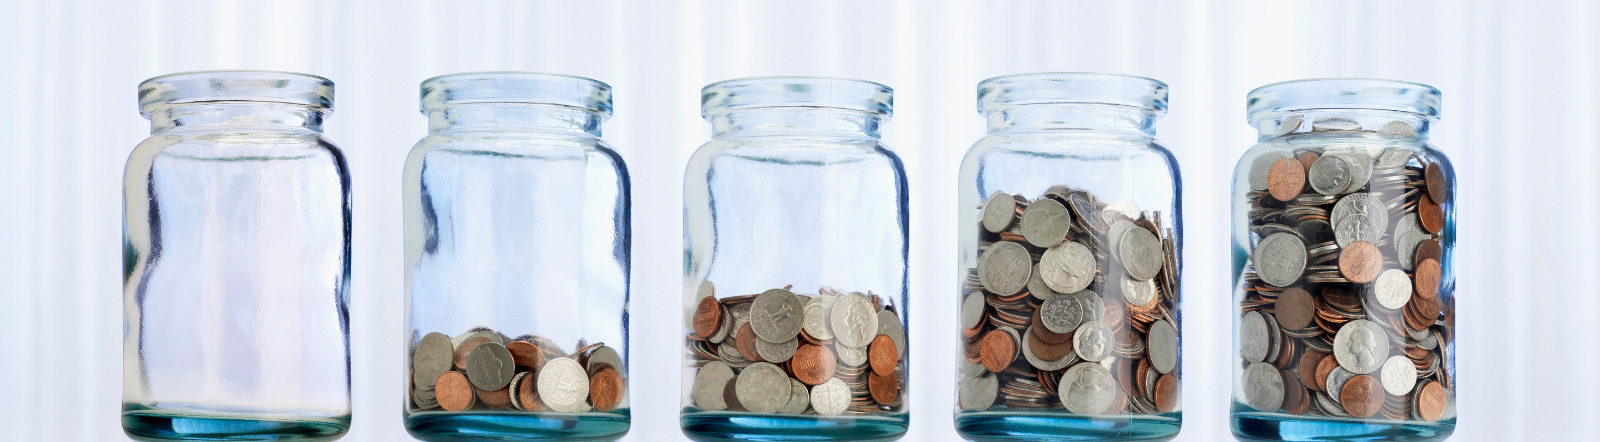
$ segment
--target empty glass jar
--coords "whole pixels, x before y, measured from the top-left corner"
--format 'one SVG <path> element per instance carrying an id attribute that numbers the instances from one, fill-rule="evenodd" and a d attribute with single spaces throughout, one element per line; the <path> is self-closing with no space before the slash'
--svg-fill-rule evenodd
<path id="1" fill-rule="evenodd" d="M 420 440 L 604 440 L 621 438 L 630 428 L 626 335 L 629 295 L 630 179 L 621 157 L 601 137 L 601 123 L 612 115 L 611 87 L 596 80 L 572 76 L 513 72 L 483 72 L 439 76 L 421 83 L 421 110 L 428 119 L 430 133 L 411 150 L 403 175 L 406 318 L 405 427 Z"/>
<path id="2" fill-rule="evenodd" d="M 1035 73 L 990 78 L 978 84 L 978 111 L 988 119 L 988 134 L 969 150 L 961 166 L 958 186 L 958 289 L 959 321 L 956 426 L 962 437 L 977 441 L 1042 440 L 1164 440 L 1173 438 L 1181 427 L 1180 290 L 1182 230 L 1180 169 L 1170 152 L 1155 139 L 1155 123 L 1167 110 L 1167 85 L 1149 78 L 1089 73 Z"/>
<path id="3" fill-rule="evenodd" d="M 141 113 L 151 121 L 152 135 L 132 151 L 125 169 L 123 427 L 128 436 L 141 440 L 331 440 L 345 434 L 351 419 L 347 308 L 350 247 L 350 181 L 343 153 L 322 135 L 323 122 L 333 108 L 333 82 L 306 74 L 251 71 L 213 71 L 176 74 L 149 79 L 139 86 Z"/>
<path id="4" fill-rule="evenodd" d="M 907 187 L 901 160 L 879 140 L 880 127 L 892 113 L 892 89 L 873 82 L 825 78 L 776 77 L 732 80 L 706 86 L 702 92 L 702 115 L 713 124 L 715 136 L 694 154 L 687 167 L 684 188 L 684 287 L 685 343 L 681 421 L 683 433 L 695 440 L 892 440 L 905 433 L 908 422 L 906 314 L 907 290 Z"/>
<path id="5" fill-rule="evenodd" d="M 1454 172 L 1449 160 L 1429 141 L 1430 129 L 1440 115 L 1440 92 L 1426 85 L 1392 80 L 1320 79 L 1271 84 L 1252 91 L 1248 97 L 1248 119 L 1258 129 L 1260 142 L 1243 155 L 1234 172 L 1232 214 L 1235 354 L 1231 426 L 1240 440 L 1288 441 L 1343 440 L 1441 440 L 1454 429 Z"/>

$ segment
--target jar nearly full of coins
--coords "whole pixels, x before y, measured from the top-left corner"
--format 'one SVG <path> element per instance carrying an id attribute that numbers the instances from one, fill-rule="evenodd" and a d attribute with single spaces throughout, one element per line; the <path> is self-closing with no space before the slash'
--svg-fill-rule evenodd
<path id="1" fill-rule="evenodd" d="M 629 294 L 630 195 L 629 176 L 620 155 L 601 139 L 601 123 L 612 114 L 611 87 L 598 81 L 573 76 L 512 72 L 446 74 L 421 84 L 421 109 L 428 119 L 430 133 L 411 150 L 403 175 L 406 318 L 404 419 L 409 434 L 422 440 L 608 440 L 622 437 L 630 428 L 626 337 Z"/>
<path id="2" fill-rule="evenodd" d="M 877 83 L 829 78 L 775 77 L 732 80 L 706 86 L 702 92 L 703 116 L 712 123 L 716 135 L 690 158 L 685 177 L 684 360 L 681 423 L 684 434 L 695 440 L 893 440 L 905 433 L 908 423 L 906 312 L 908 213 L 906 182 L 900 158 L 880 142 L 879 128 L 892 114 L 892 89 Z"/>
<path id="3" fill-rule="evenodd" d="M 960 171 L 958 194 L 958 287 L 959 321 L 956 428 L 964 438 L 980 441 L 1065 439 L 1100 440 L 1167 440 L 1178 434 L 1181 425 L 1180 302 L 1181 214 L 1179 169 L 1171 153 L 1155 139 L 1155 123 L 1167 110 L 1167 85 L 1142 77 L 1088 73 L 1034 73 L 991 78 L 978 84 L 978 111 L 988 119 L 988 134 L 967 152 Z"/>
<path id="4" fill-rule="evenodd" d="M 1357 79 L 1322 79 L 1270 84 L 1248 95 L 1248 120 L 1258 129 L 1260 142 L 1242 156 L 1233 179 L 1234 345 L 1232 431 L 1240 440 L 1299 441 L 1340 439 L 1439 440 L 1450 436 L 1455 424 L 1454 308 L 1454 172 L 1449 160 L 1429 141 L 1429 131 L 1440 115 L 1440 92 L 1427 85 L 1400 81 Z"/>
<path id="5" fill-rule="evenodd" d="M 332 440 L 344 434 L 351 423 L 348 317 L 350 226 L 350 180 L 344 156 L 321 131 L 333 105 L 333 82 L 306 74 L 252 71 L 212 71 L 183 73 L 153 78 L 139 85 L 140 112 L 151 121 L 151 136 L 135 148 L 126 163 L 124 187 L 124 340 L 122 425 L 127 436 L 140 440 Z"/>

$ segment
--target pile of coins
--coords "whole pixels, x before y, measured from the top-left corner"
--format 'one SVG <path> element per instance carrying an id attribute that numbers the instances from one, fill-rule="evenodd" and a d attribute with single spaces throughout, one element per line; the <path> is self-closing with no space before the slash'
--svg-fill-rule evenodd
<path id="1" fill-rule="evenodd" d="M 978 228 L 979 252 L 977 267 L 969 270 L 961 292 L 960 326 L 966 363 L 961 370 L 958 399 L 962 411 L 984 411 L 1000 405 L 1017 409 L 1061 409 L 1080 415 L 1172 413 L 1180 409 L 1179 338 L 1176 322 L 1179 276 L 1172 228 L 1163 228 L 1160 212 L 1146 212 L 1127 202 L 1104 204 L 1089 192 L 1056 185 L 1032 202 L 1021 196 L 998 191 L 986 199 Z"/>
<path id="2" fill-rule="evenodd" d="M 1453 380 L 1448 366 L 1453 318 L 1450 287 L 1441 287 L 1442 238 L 1450 189 L 1443 167 L 1409 147 L 1372 148 L 1323 142 L 1302 138 L 1294 150 L 1271 151 L 1253 161 L 1249 174 L 1251 259 L 1240 283 L 1243 290 L 1237 340 L 1243 368 L 1241 383 L 1244 404 L 1259 411 L 1321 416 L 1432 421 L 1453 417 Z M 1292 116 L 1279 134 L 1288 138 L 1316 137 L 1330 131 L 1348 131 L 1378 140 L 1416 136 L 1412 126 L 1394 121 L 1376 132 L 1359 133 L 1360 125 L 1342 118 L 1317 119 L 1310 135 L 1291 135 L 1302 121 Z"/>
<path id="3" fill-rule="evenodd" d="M 834 416 L 900 412 L 902 408 L 906 335 L 900 319 L 893 307 L 886 308 L 882 298 L 872 294 L 844 293 L 823 285 L 817 295 L 797 294 L 786 288 L 768 290 L 760 294 L 716 298 L 714 284 L 707 280 L 700 288 L 691 319 L 692 330 L 686 341 L 691 365 L 697 369 L 691 389 L 692 406 L 700 411 L 736 411 L 749 413 Z"/>
<path id="4" fill-rule="evenodd" d="M 569 354 L 549 339 L 531 334 L 512 339 L 484 327 L 478 327 L 453 338 L 438 332 L 428 333 L 416 342 L 411 355 L 411 398 L 413 411 L 440 409 L 451 412 L 474 410 L 517 410 L 531 412 L 576 413 L 594 411 L 607 412 L 616 409 L 623 400 L 625 384 L 621 375 L 622 359 L 615 349 L 600 343 L 586 345 L 580 339 L 578 351 Z"/>

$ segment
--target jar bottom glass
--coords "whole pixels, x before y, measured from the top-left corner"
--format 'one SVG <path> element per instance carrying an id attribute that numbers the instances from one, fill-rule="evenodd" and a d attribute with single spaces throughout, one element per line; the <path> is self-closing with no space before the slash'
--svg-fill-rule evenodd
<path id="1" fill-rule="evenodd" d="M 428 441 L 534 440 L 593 441 L 607 441 L 619 439 L 630 430 L 630 410 L 620 409 L 609 413 L 564 414 L 556 413 L 529 414 L 525 412 L 486 410 L 467 413 L 420 413 L 407 418 L 405 424 L 408 431 L 413 437 Z"/>
<path id="2" fill-rule="evenodd" d="M 337 439 L 346 433 L 350 425 L 350 416 L 326 417 L 302 416 L 298 417 L 266 418 L 230 413 L 205 413 L 152 408 L 136 404 L 124 404 L 122 422 L 126 435 L 136 440 L 147 441 L 192 440 L 229 441 L 329 441 Z"/>
<path id="3" fill-rule="evenodd" d="M 956 428 L 961 437 L 975 442 L 1002 441 L 1070 440 L 1121 441 L 1163 441 L 1173 439 L 1179 432 L 1182 422 L 1181 413 L 1140 416 L 1129 415 L 1096 417 L 1073 415 L 1064 415 L 1060 412 L 1028 412 L 1008 409 L 999 411 L 964 412 L 956 416 Z"/>
<path id="4" fill-rule="evenodd" d="M 1232 431 L 1235 438 L 1242 441 L 1263 441 L 1280 442 L 1342 440 L 1358 441 L 1369 440 L 1398 441 L 1437 441 L 1446 439 L 1452 434 L 1455 426 L 1455 418 L 1435 422 L 1356 420 L 1284 415 L 1280 413 L 1263 413 L 1255 411 L 1236 411 L 1231 420 Z"/>
<path id="5" fill-rule="evenodd" d="M 746 412 L 704 412 L 691 408 L 685 408 L 680 423 L 683 433 L 691 439 L 699 441 L 890 441 L 899 439 L 907 432 L 909 424 L 909 413 L 840 417 L 827 417 L 774 414 L 757 414 Z"/>

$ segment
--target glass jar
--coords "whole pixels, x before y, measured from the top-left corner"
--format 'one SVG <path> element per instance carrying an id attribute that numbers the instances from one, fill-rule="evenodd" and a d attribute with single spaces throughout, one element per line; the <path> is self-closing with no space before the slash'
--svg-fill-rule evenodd
<path id="1" fill-rule="evenodd" d="M 879 127 L 892 115 L 892 89 L 878 83 L 830 78 L 778 77 L 731 80 L 706 86 L 702 91 L 703 117 L 712 123 L 716 135 L 693 155 L 686 169 L 684 211 L 684 289 L 686 350 L 684 360 L 681 426 L 686 435 L 695 440 L 894 440 L 905 433 L 908 423 L 906 312 L 908 277 L 908 196 L 902 161 L 880 141 Z"/>
<path id="2" fill-rule="evenodd" d="M 1155 139 L 1155 123 L 1167 110 L 1167 84 L 1149 78 L 1098 73 L 1034 73 L 991 78 L 978 84 L 978 111 L 988 119 L 988 134 L 969 149 L 961 165 L 958 187 L 958 289 L 959 321 L 956 426 L 963 438 L 979 441 L 1036 440 L 1169 440 L 1181 427 L 1179 327 L 1182 229 L 1179 168 L 1172 154 Z"/>
<path id="3" fill-rule="evenodd" d="M 1237 359 L 1233 367 L 1232 431 L 1239 440 L 1298 441 L 1339 439 L 1442 440 L 1454 429 L 1454 172 L 1449 160 L 1429 141 L 1429 130 L 1440 114 L 1440 92 L 1430 86 L 1402 81 L 1358 79 L 1318 79 L 1271 84 L 1248 94 L 1248 119 L 1258 130 L 1260 142 L 1241 157 L 1233 178 L 1233 274 L 1238 311 L 1232 316 Z"/>
<path id="4" fill-rule="evenodd" d="M 346 433 L 351 417 L 348 330 L 350 224 L 350 180 L 344 155 L 323 133 L 323 121 L 333 109 L 333 82 L 306 74 L 252 71 L 211 71 L 174 74 L 149 79 L 139 85 L 140 112 L 151 121 L 152 135 L 133 150 L 126 164 L 124 187 L 124 382 L 122 422 L 126 435 L 141 440 L 332 440 Z"/>
<path id="5" fill-rule="evenodd" d="M 513 72 L 483 72 L 439 76 L 421 83 L 421 111 L 428 117 L 429 133 L 410 151 L 403 177 L 405 244 L 406 345 L 405 426 L 414 438 L 436 441 L 471 439 L 609 440 L 622 437 L 630 428 L 626 356 L 630 252 L 630 179 L 620 155 L 601 137 L 601 123 L 612 114 L 611 87 L 593 79 L 561 75 Z"/>

